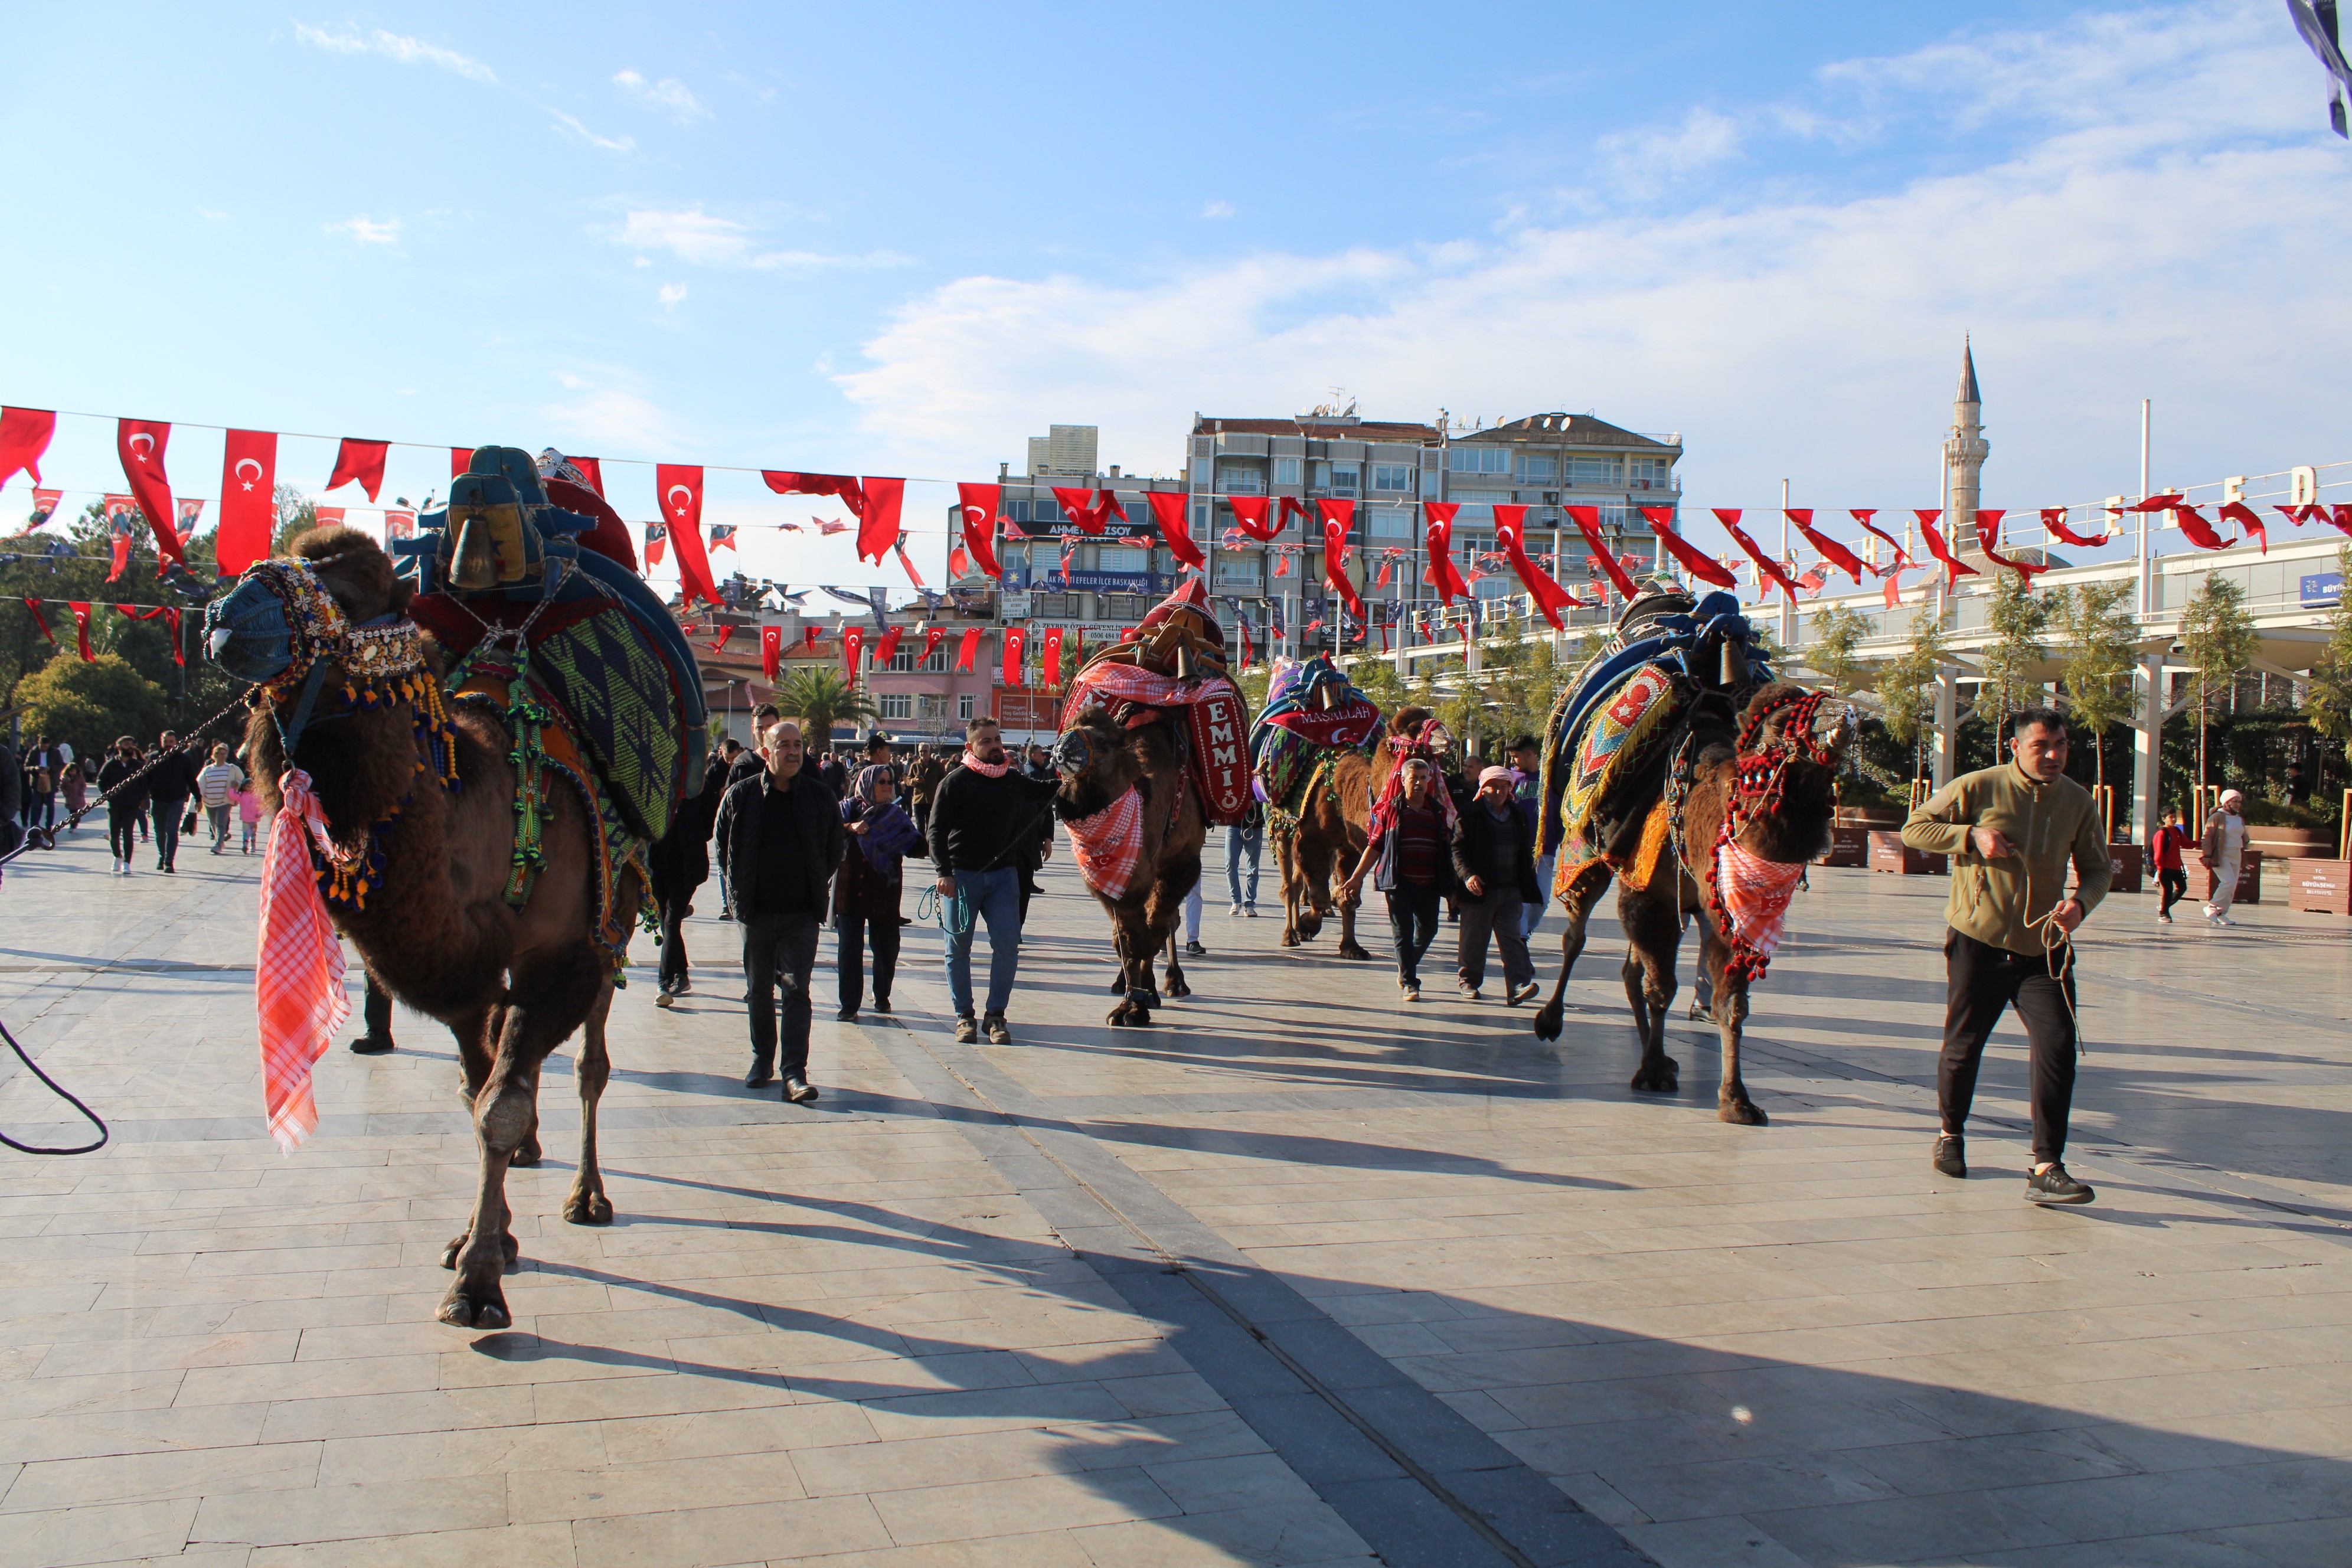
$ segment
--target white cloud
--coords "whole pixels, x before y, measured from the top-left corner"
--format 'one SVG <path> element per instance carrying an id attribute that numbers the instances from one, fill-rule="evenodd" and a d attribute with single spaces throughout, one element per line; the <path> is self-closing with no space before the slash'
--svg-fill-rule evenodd
<path id="1" fill-rule="evenodd" d="M 1203 219 L 1220 219 L 1234 217 L 1236 210 L 1232 203 L 1220 199 L 1208 202 L 1198 216 Z"/>
<path id="2" fill-rule="evenodd" d="M 637 392 L 631 374 L 602 366 L 586 372 L 557 371 L 553 378 L 567 395 L 540 411 L 553 445 L 565 451 L 629 455 L 668 450 L 677 446 L 680 433 L 671 416 Z"/>
<path id="3" fill-rule="evenodd" d="M 693 266 L 799 272 L 820 270 L 879 268 L 909 265 L 908 258 L 883 250 L 861 256 L 838 256 L 795 250 L 761 250 L 754 245 L 754 231 L 747 224 L 709 215 L 697 207 L 674 211 L 635 210 L 628 212 L 614 238 L 617 244 L 642 251 L 664 251 Z"/>
<path id="4" fill-rule="evenodd" d="M 617 153 L 627 153 L 634 150 L 635 144 L 632 137 L 625 135 L 615 138 L 607 138 L 597 134 L 574 117 L 560 110 L 548 110 L 560 129 L 577 140 L 601 149 Z"/>
<path id="5" fill-rule="evenodd" d="M 345 234 L 362 244 L 384 245 L 396 244 L 402 232 L 402 221 L 397 217 L 379 221 L 362 215 L 336 223 L 331 223 L 321 226 L 325 232 Z"/>
<path id="6" fill-rule="evenodd" d="M 699 119 L 711 118 L 711 113 L 686 86 L 675 79 L 666 78 L 652 83 L 634 69 L 623 69 L 611 79 L 640 100 L 669 114 L 682 126 Z"/>
<path id="7" fill-rule="evenodd" d="M 919 472 L 983 472 L 1033 430 L 1080 409 L 1139 466 L 1177 461 L 1191 414 L 1285 414 L 1337 383 L 1356 389 L 1371 416 L 1432 419 L 1439 407 L 1494 418 L 1559 408 L 1687 437 L 1693 505 L 1770 505 L 1789 476 L 1801 505 L 1894 505 L 1932 496 L 1962 331 L 1973 330 L 1992 444 L 1988 501 L 2025 507 L 2131 488 L 2139 397 L 2156 397 L 2160 475 L 2188 481 L 2352 457 L 2340 420 L 2340 344 L 2352 335 L 2352 304 L 2336 282 L 2352 245 L 2352 169 L 2325 132 L 2315 79 L 2266 3 L 2212 1 L 2040 32 L 1971 38 L 1964 91 L 1927 55 L 1848 64 L 1823 73 L 1824 117 L 1853 125 L 1863 84 L 1935 82 L 1936 92 L 1859 110 L 1931 118 L 1920 134 L 1943 141 L 1997 105 L 2006 151 L 1862 195 L 1793 195 L 1758 180 L 1738 205 L 1513 228 L 1498 240 L 1332 256 L 1258 255 L 1139 288 L 1069 279 L 961 279 L 911 300 L 864 348 L 867 364 L 835 376 L 887 460 Z M 1740 147 L 1741 137 L 1697 115 L 1620 149 L 1660 169 Z"/>
<path id="8" fill-rule="evenodd" d="M 657 295 L 659 301 L 665 308 L 673 307 L 686 299 L 688 292 L 688 286 L 681 283 L 670 283 L 661 286 Z"/>
<path id="9" fill-rule="evenodd" d="M 1648 193 L 1674 179 L 1717 164 L 1738 154 L 1744 137 L 1738 122 L 1703 105 L 1691 109 L 1679 128 L 1616 133 L 1601 138 L 1596 146 L 1612 167 L 1620 183 L 1633 190 Z"/>
<path id="10" fill-rule="evenodd" d="M 377 29 L 363 35 L 357 32 L 337 33 L 299 22 L 294 27 L 298 41 L 327 52 L 347 55 L 374 53 L 404 64 L 427 64 L 479 82 L 495 83 L 497 79 L 490 67 L 459 52 L 417 39 Z"/>

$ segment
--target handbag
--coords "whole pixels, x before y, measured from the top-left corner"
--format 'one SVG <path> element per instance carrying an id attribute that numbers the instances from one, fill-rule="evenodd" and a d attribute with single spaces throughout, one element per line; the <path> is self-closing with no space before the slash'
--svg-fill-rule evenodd
<path id="1" fill-rule="evenodd" d="M 180 826 L 180 831 L 184 835 L 192 835 L 197 830 L 198 819 L 196 811 L 192 807 L 187 811 Z"/>

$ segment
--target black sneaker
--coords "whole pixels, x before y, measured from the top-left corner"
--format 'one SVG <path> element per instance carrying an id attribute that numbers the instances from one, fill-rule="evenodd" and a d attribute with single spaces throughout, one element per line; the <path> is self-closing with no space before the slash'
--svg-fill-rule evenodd
<path id="1" fill-rule="evenodd" d="M 958 1043 L 975 1044 L 979 1038 L 979 1029 L 977 1022 L 971 1015 L 963 1015 L 959 1017 L 955 1026 L 954 1037 Z"/>
<path id="2" fill-rule="evenodd" d="M 1968 1175 L 1963 1136 L 1954 1134 L 1939 1134 L 1935 1145 L 1932 1159 L 1933 1167 L 1939 1174 L 1957 1179 L 1966 1179 Z"/>
<path id="3" fill-rule="evenodd" d="M 877 996 L 873 1001 L 872 1009 L 877 1013 L 889 1014 L 893 1011 L 890 1000 L 887 996 Z"/>
<path id="4" fill-rule="evenodd" d="M 855 1006 L 844 1006 L 838 1010 L 836 1016 L 837 1021 L 855 1022 L 859 1016 L 859 1008 Z"/>
<path id="5" fill-rule="evenodd" d="M 2062 1163 L 2053 1163 L 2045 1170 L 2029 1173 L 2024 1194 L 2026 1201 L 2044 1205 L 2089 1204 L 2094 1201 L 2095 1194 L 2093 1188 L 2072 1178 Z"/>
<path id="6" fill-rule="evenodd" d="M 1187 942 L 1184 945 L 1183 950 L 1184 955 L 1199 957 L 1207 956 L 1207 951 L 1203 945 L 1197 942 Z"/>
<path id="7" fill-rule="evenodd" d="M 1003 1046 L 1013 1043 L 1005 1017 L 1001 1014 L 989 1014 L 984 1020 L 984 1027 L 988 1044 Z"/>
<path id="8" fill-rule="evenodd" d="M 748 1089 L 759 1089 L 775 1080 L 772 1066 L 755 1064 L 743 1078 L 743 1085 Z"/>
<path id="9" fill-rule="evenodd" d="M 364 1035 L 352 1040 L 348 1047 L 352 1053 L 365 1055 L 379 1055 L 392 1053 L 395 1048 L 394 1042 L 390 1037 L 369 1035 Z"/>

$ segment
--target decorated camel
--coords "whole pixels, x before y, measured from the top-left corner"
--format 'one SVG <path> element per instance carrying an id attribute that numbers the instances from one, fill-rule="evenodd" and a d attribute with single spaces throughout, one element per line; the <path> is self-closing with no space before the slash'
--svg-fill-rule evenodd
<path id="1" fill-rule="evenodd" d="M 575 1030 L 585 1030 L 576 1074 L 583 1108 L 582 1155 L 562 1215 L 572 1224 L 608 1224 L 613 1214 L 596 1159 L 597 1103 L 610 1074 L 604 1026 L 645 887 L 645 847 L 667 826 L 702 715 L 692 658 L 659 603 L 636 579 L 625 531 L 574 474 L 543 483 L 521 451 L 484 447 L 453 485 L 449 511 L 425 521 L 407 576 L 366 534 L 335 526 L 299 536 L 289 557 L 257 563 L 207 615 L 210 656 L 230 674 L 258 682 L 247 740 L 264 798 L 278 814 L 264 873 L 258 999 L 271 1131 L 289 1149 L 317 1126 L 310 1071 L 343 1013 L 339 933 L 351 941 L 385 990 L 451 1027 L 480 1149 L 480 1175 L 471 1223 L 443 1255 L 457 1275 L 436 1314 L 452 1326 L 496 1331 L 512 1321 L 499 1280 L 519 1258 L 503 1187 L 507 1167 L 539 1163 L 537 1091 L 545 1058 Z"/>
<path id="2" fill-rule="evenodd" d="M 1251 767 L 1265 805 L 1267 829 L 1276 854 L 1285 919 L 1281 945 L 1292 948 L 1315 938 L 1335 906 L 1335 887 L 1361 853 L 1381 724 L 1381 710 L 1359 692 L 1325 653 L 1279 668 L 1270 682 L 1266 704 L 1250 732 Z M 1369 956 L 1355 937 L 1356 905 L 1340 900 L 1340 956 L 1358 960 Z"/>
<path id="3" fill-rule="evenodd" d="M 1748 648 L 1748 626 L 1730 595 L 1660 593 L 1641 597 L 1555 707 L 1548 731 L 1542 791 L 1547 823 L 1563 833 L 1552 892 L 1567 913 L 1561 968 L 1550 998 L 1533 1019 L 1538 1037 L 1557 1040 L 1562 1029 L 1564 993 L 1594 908 L 1612 879 L 1620 883 L 1618 911 L 1629 942 L 1622 973 L 1643 1047 L 1633 1089 L 1657 1093 L 1677 1090 L 1679 1064 L 1664 1050 L 1684 917 L 1696 914 L 1724 1058 L 1717 1116 L 1727 1122 L 1763 1126 L 1769 1118 L 1747 1092 L 1739 1064 L 1749 984 L 1764 976 L 1804 866 L 1828 846 L 1837 766 L 1854 732 L 1851 710 L 1796 685 L 1777 681 Z"/>
<path id="4" fill-rule="evenodd" d="M 1062 781 L 1054 805 L 1071 839 L 1077 868 L 1111 921 L 1120 974 L 1114 987 L 1122 997 L 1107 1019 L 1112 1026 L 1148 1026 L 1161 998 L 1190 995 L 1176 950 L 1182 904 L 1200 879 L 1200 858 L 1209 826 L 1239 822 L 1250 805 L 1246 704 L 1228 677 L 1223 636 L 1196 578 L 1143 617 L 1138 639 L 1106 648 L 1087 660 L 1072 682 L 1053 760 Z M 1168 956 L 1164 990 L 1153 983 L 1153 963 L 1163 947 Z"/>

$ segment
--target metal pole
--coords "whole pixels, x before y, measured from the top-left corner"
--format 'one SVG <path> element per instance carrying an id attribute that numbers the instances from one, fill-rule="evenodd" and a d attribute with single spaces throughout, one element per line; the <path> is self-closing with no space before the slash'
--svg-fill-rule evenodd
<path id="1" fill-rule="evenodd" d="M 1790 525 L 1788 514 L 1790 483 L 1785 477 L 1781 483 L 1780 557 L 1784 572 L 1789 564 L 1790 553 Z M 1780 640 L 1784 650 L 1791 647 L 1794 639 L 1793 626 L 1794 606 L 1788 594 L 1782 590 L 1780 617 L 1781 628 Z"/>
<path id="2" fill-rule="evenodd" d="M 2136 550 L 2137 589 L 2137 616 L 2144 620 L 2150 615 L 2152 606 L 2152 583 L 2150 541 L 2151 514 L 2143 511 L 2137 514 L 2139 520 Z M 2143 398 L 2141 407 L 2139 488 L 2137 500 L 2145 501 L 2149 494 L 2151 400 Z"/>

